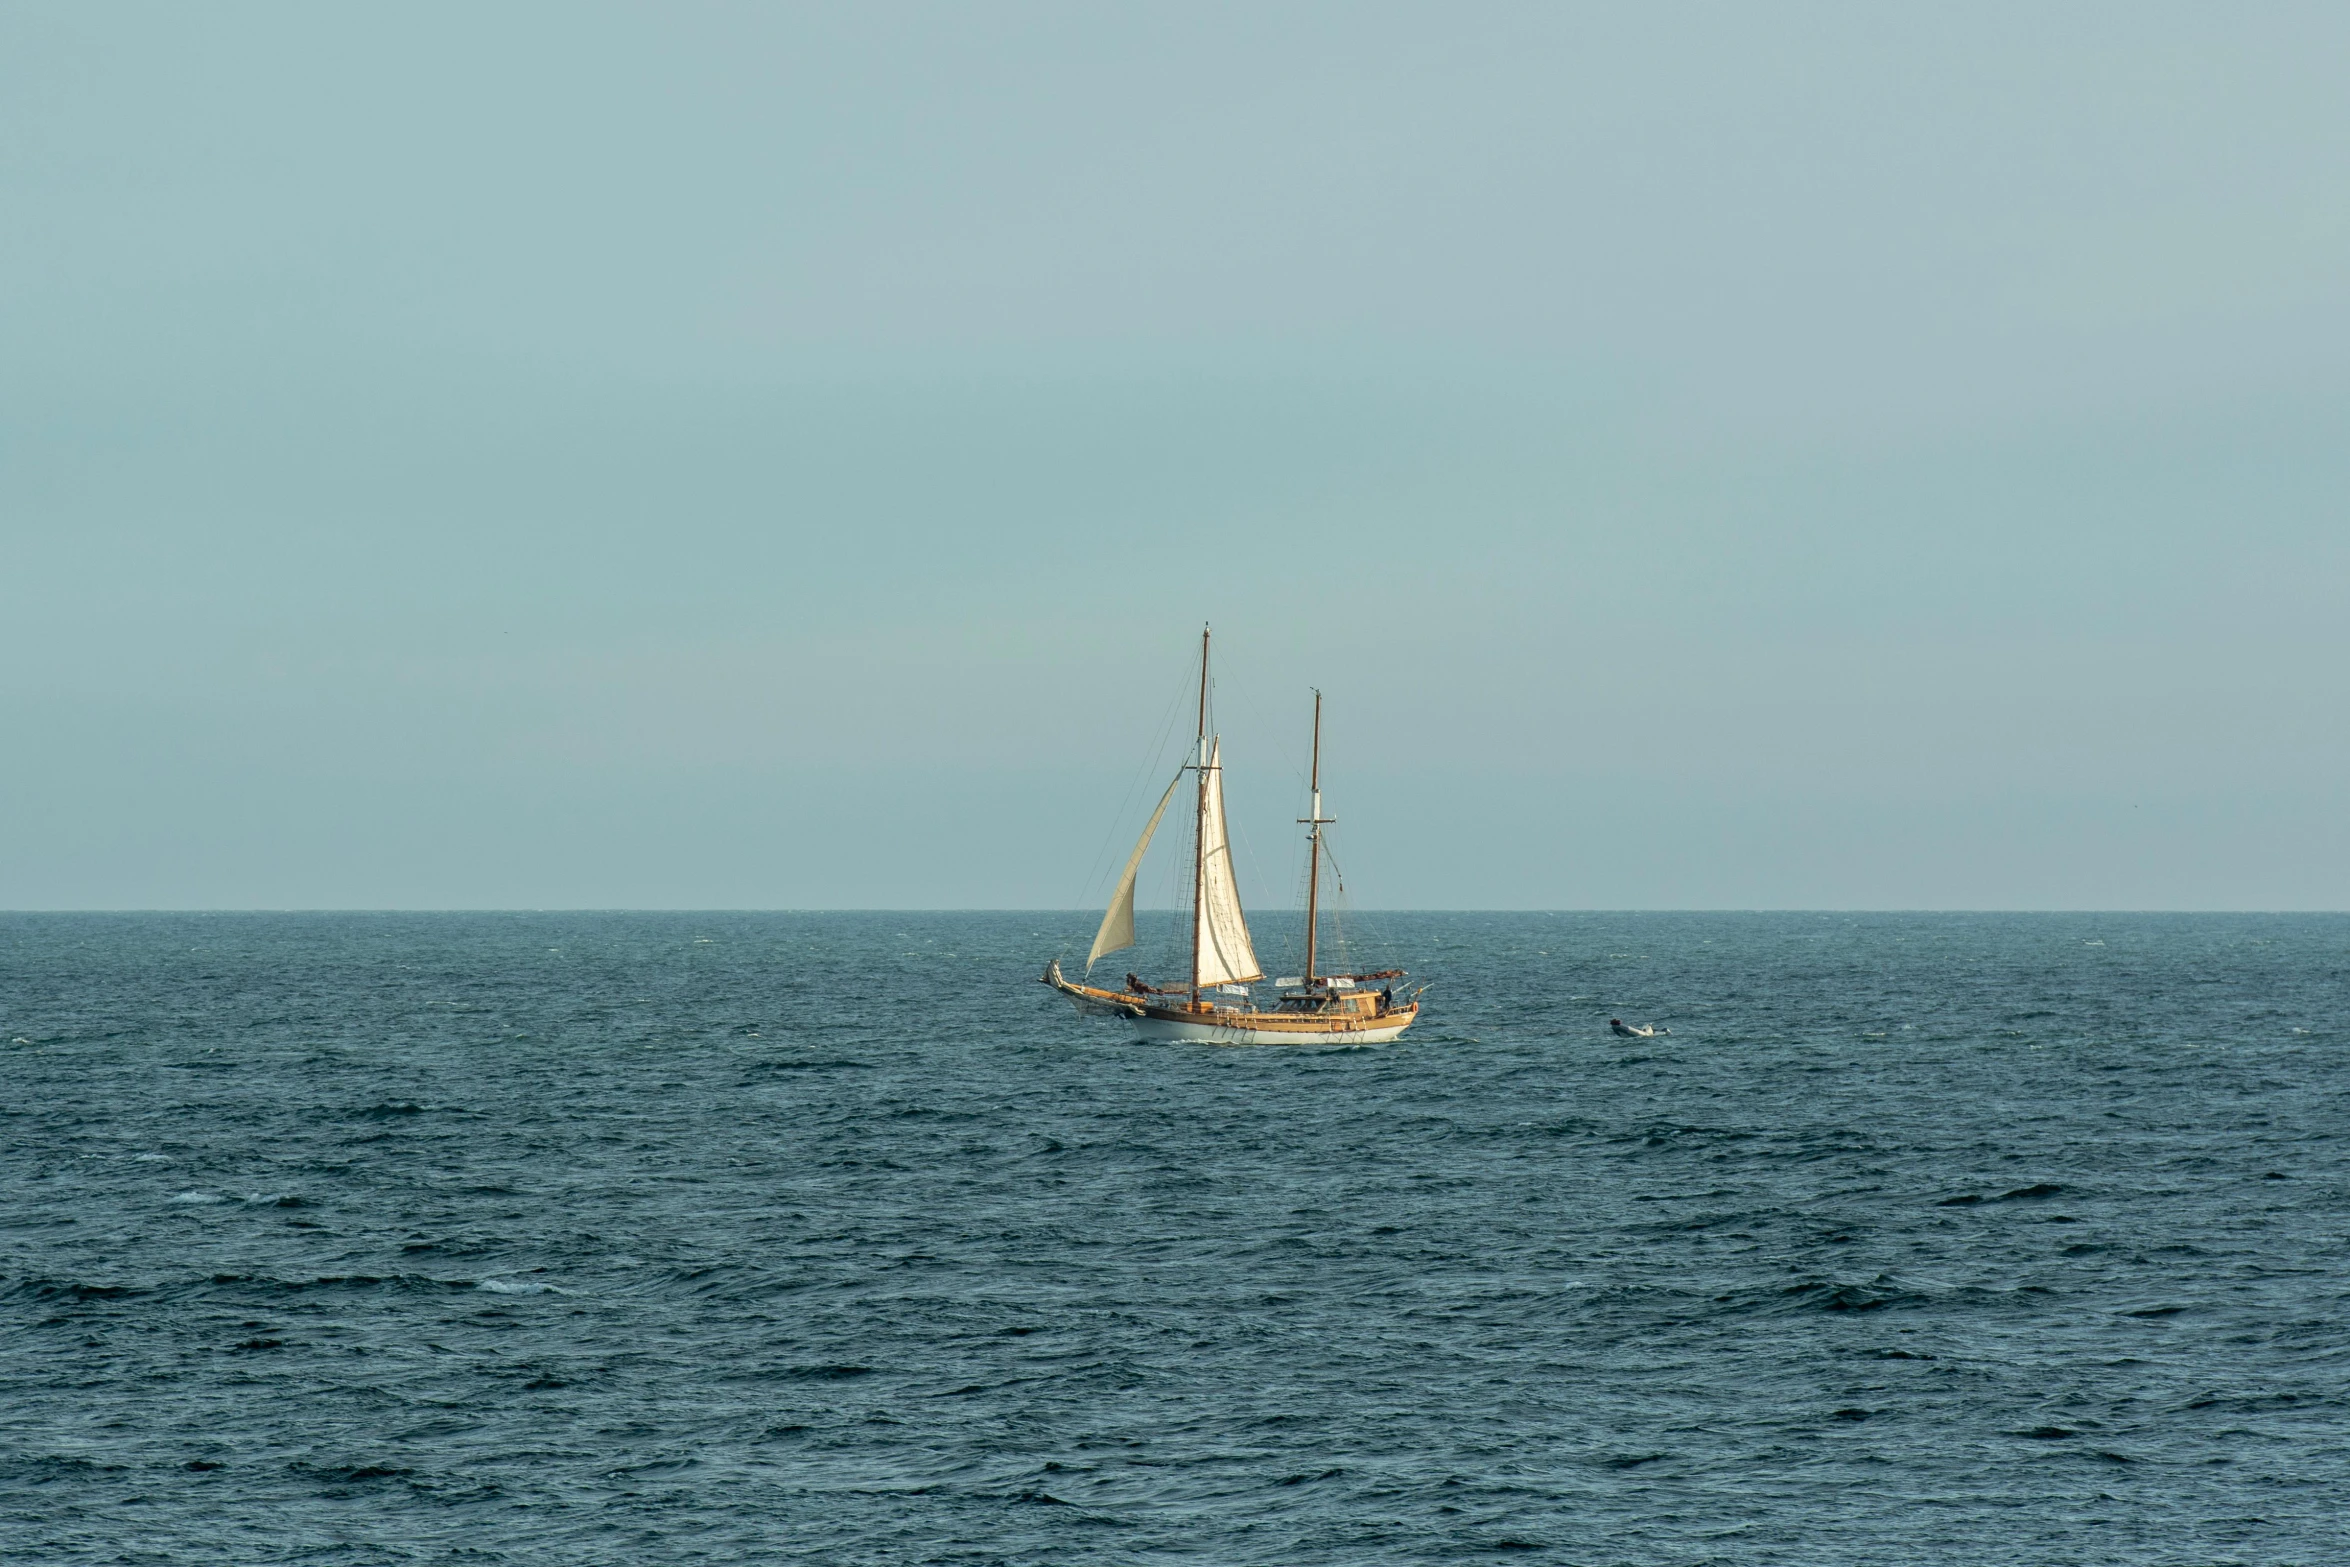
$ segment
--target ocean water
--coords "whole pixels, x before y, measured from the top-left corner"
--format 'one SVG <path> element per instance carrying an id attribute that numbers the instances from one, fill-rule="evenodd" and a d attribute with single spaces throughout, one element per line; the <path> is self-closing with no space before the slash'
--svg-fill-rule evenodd
<path id="1" fill-rule="evenodd" d="M 2312 1563 L 2350 1561 L 2350 917 L 1397 915 L 1359 920 L 1433 985 L 1424 1022 L 1395 1046 L 1350 1050 L 1142 1045 L 1075 1015 L 1032 976 L 1090 934 L 1091 915 L 0 916 L 0 1557 L 36 1563 L 1421 1563 L 1503 1558 L 1580 1563 Z M 1612 1037 L 1610 1015 L 1670 1025 L 1654 1042 Z"/>

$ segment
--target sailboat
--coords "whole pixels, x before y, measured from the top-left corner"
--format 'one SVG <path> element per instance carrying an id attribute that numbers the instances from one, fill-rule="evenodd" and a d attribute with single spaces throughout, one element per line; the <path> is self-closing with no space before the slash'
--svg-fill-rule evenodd
<path id="1" fill-rule="evenodd" d="M 1188 773 L 1194 776 L 1190 906 L 1190 966 L 1186 984 L 1160 987 L 1129 973 L 1124 990 L 1110 990 L 1064 977 L 1057 959 L 1046 966 L 1041 981 L 1071 999 L 1081 1015 L 1120 1018 L 1143 1038 L 1227 1044 L 1364 1045 L 1394 1040 L 1418 1018 L 1418 992 L 1399 998 L 1394 983 L 1406 976 L 1399 968 L 1360 974 L 1317 973 L 1320 871 L 1324 854 L 1322 829 L 1336 820 L 1323 815 L 1319 776 L 1321 693 L 1315 692 L 1310 817 L 1304 818 L 1310 855 L 1302 975 L 1275 980 L 1276 1000 L 1270 1009 L 1253 1005 L 1247 986 L 1264 977 L 1239 899 L 1225 817 L 1220 739 L 1208 730 L 1209 631 L 1202 629 L 1196 747 L 1168 786 L 1137 841 L 1087 956 L 1087 973 L 1103 956 L 1135 946 L 1134 902 L 1137 878 L 1147 849 Z"/>

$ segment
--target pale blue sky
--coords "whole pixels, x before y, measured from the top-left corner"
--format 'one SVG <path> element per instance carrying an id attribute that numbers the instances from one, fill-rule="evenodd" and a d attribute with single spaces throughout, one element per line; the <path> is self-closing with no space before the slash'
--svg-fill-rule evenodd
<path id="1" fill-rule="evenodd" d="M 1218 624 L 1230 784 L 1253 904 L 1287 906 L 1306 687 L 1330 694 L 1329 785 L 1360 903 L 1452 907 L 2319 907 L 2350 901 L 2350 9 L 2312 6 L 837 6 L 6 6 L 0 29 L 0 907 L 1070 906 L 1094 899 L 1150 800 L 1125 799 L 1205 618 Z"/>

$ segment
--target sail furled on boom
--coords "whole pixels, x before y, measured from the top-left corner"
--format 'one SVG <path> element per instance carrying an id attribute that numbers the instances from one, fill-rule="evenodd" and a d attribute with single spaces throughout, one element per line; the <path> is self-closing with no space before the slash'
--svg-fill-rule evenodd
<path id="1" fill-rule="evenodd" d="M 1183 775 L 1178 770 L 1134 847 L 1087 957 L 1088 970 L 1100 957 L 1135 945 L 1134 904 L 1137 876 L 1146 851 Z"/>
<path id="2" fill-rule="evenodd" d="M 1198 984 L 1203 986 L 1251 981 L 1263 977 L 1248 931 L 1238 895 L 1225 818 L 1220 765 L 1220 741 L 1216 741 L 1208 758 L 1198 849 L 1200 861 L 1200 891 L 1195 930 L 1198 958 Z"/>

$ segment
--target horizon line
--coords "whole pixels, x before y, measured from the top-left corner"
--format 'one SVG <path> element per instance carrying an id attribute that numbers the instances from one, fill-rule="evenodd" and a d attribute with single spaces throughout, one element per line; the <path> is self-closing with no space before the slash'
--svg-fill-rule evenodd
<path id="1" fill-rule="evenodd" d="M 1099 911 L 1086 906 L 1061 907 L 886 905 L 795 906 L 583 905 L 398 905 L 380 906 L 286 905 L 0 908 L 0 916 L 259 915 L 616 914 L 639 915 L 846 915 L 850 914 L 1096 916 Z M 2350 915 L 2350 908 L 2219 906 L 2051 906 L 2029 907 L 1855 905 L 1721 906 L 1530 907 L 1418 906 L 1355 907 L 1350 914 L 1514 914 L 1556 916 L 1637 915 Z M 1181 909 L 1145 910 L 1141 914 L 1181 914 Z"/>

